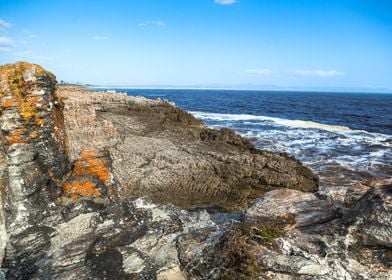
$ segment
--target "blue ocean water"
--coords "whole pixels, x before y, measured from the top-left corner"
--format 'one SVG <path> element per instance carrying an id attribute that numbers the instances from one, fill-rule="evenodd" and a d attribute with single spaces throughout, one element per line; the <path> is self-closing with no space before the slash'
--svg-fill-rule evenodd
<path id="1" fill-rule="evenodd" d="M 228 127 L 240 134 L 251 139 L 257 147 L 276 152 L 287 152 L 295 156 L 322 176 L 328 174 L 328 170 L 339 172 L 346 170 L 363 173 L 378 177 L 387 178 L 392 178 L 392 94 L 386 94 L 299 92 L 224 90 L 159 89 L 114 89 L 130 95 L 164 99 L 174 103 L 179 107 L 191 113 L 197 118 L 203 120 L 209 127 Z"/>

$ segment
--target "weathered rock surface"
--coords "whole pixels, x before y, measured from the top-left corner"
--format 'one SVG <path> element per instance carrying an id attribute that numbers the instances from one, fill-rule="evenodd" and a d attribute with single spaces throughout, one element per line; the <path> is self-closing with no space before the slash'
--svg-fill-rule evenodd
<path id="1" fill-rule="evenodd" d="M 319 200 L 314 194 L 308 193 L 304 193 L 299 191 L 287 189 L 283 189 L 279 190 L 271 191 L 255 201 L 254 203 L 246 212 L 248 219 L 261 219 L 265 220 L 270 219 L 274 220 L 286 216 L 291 216 L 292 223 L 301 227 L 318 223 L 321 224 L 335 219 L 341 217 L 341 207 L 333 202 L 324 200 Z"/>
<path id="2" fill-rule="evenodd" d="M 329 201 L 318 200 L 314 195 L 294 190 L 282 189 L 269 192 L 256 201 L 246 212 L 245 221 L 230 229 L 211 247 L 205 251 L 202 259 L 195 260 L 191 265 L 186 266 L 191 279 L 256 279 L 391 279 L 392 275 L 391 250 L 390 244 L 391 240 L 390 194 L 392 190 L 390 186 L 386 186 L 379 189 L 373 190 L 362 198 L 354 214 Z M 353 219 L 348 223 L 347 218 Z M 368 229 L 361 228 L 366 225 Z"/>
<path id="3" fill-rule="evenodd" d="M 130 198 L 135 198 L 146 195 L 152 198 L 155 203 L 173 203 L 178 206 L 188 208 L 215 204 L 227 209 L 243 208 L 255 197 L 261 193 L 275 188 L 284 187 L 306 191 L 317 191 L 318 179 L 311 171 L 296 160 L 286 155 L 277 155 L 256 149 L 246 140 L 227 129 L 215 130 L 207 128 L 199 121 L 189 114 L 184 112 L 163 100 L 150 100 L 140 97 L 128 97 L 124 95 L 107 92 L 99 93 L 88 92 L 80 89 L 60 87 L 57 93 L 65 104 L 64 115 L 71 157 L 75 158 L 84 149 L 92 146 L 99 147 L 108 147 L 113 161 L 113 171 L 122 189 L 122 194 Z"/>
<path id="4" fill-rule="evenodd" d="M 391 186 L 373 187 L 359 198 L 345 204 L 320 199 L 314 194 L 305 191 L 317 191 L 317 179 L 312 172 L 292 157 L 255 150 L 247 141 L 228 130 L 211 130 L 188 114 L 164 101 L 153 101 L 138 97 L 128 97 L 111 93 L 92 93 L 76 88 L 63 88 L 56 90 L 54 76 L 37 65 L 19 63 L 0 67 L 0 126 L 0 263 L 0 279 L 286 279 L 392 279 L 391 223 Z M 247 209 L 236 212 L 227 212 L 222 209 Z"/>
<path id="5" fill-rule="evenodd" d="M 1 135 L 1 181 L 3 221 L 7 237 L 6 254 L 4 262 L 6 267 L 14 271 L 19 270 L 34 270 L 35 262 L 45 256 L 45 249 L 51 230 L 40 223 L 58 220 L 58 215 L 54 214 L 56 206 L 53 202 L 61 192 L 61 179 L 68 171 L 68 160 L 65 152 L 66 148 L 61 106 L 54 94 L 55 86 L 54 76 L 37 65 L 32 65 L 25 63 L 20 63 L 13 65 L 5 65 L 0 68 Z"/>
<path id="6" fill-rule="evenodd" d="M 368 191 L 362 196 L 352 211 L 353 212 L 350 216 L 353 222 L 350 228 L 351 233 L 353 234 L 360 244 L 367 246 L 384 246 L 392 249 L 392 185 L 385 185 Z"/>
<path id="7" fill-rule="evenodd" d="M 318 195 L 324 199 L 331 200 L 347 206 L 348 207 L 353 207 L 356 203 L 369 189 L 376 188 L 383 185 L 387 185 L 392 183 L 392 177 L 377 177 L 373 174 L 361 171 L 355 171 L 345 167 L 339 166 L 330 166 L 325 168 L 319 173 L 320 179 L 320 183 Z M 386 167 L 386 166 L 382 168 L 385 170 L 385 174 L 388 174 L 388 169 L 391 169 L 392 167 Z M 389 173 L 392 174 L 392 169 Z"/>

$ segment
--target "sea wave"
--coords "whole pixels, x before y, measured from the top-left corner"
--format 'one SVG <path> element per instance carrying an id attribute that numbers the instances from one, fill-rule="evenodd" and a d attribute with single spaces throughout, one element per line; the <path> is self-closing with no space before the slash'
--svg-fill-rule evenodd
<path id="1" fill-rule="evenodd" d="M 195 117 L 204 121 L 208 126 L 216 128 L 223 127 L 231 128 L 241 135 L 252 140 L 256 147 L 274 152 L 286 152 L 293 155 L 322 177 L 329 176 L 328 169 L 342 167 L 348 170 L 346 184 L 354 184 L 360 177 L 358 172 L 363 172 L 381 178 L 391 178 L 391 171 L 390 163 L 392 159 L 392 136 L 384 134 L 352 129 L 345 126 L 318 123 L 313 121 L 295 120 L 265 116 L 246 114 L 226 114 L 190 111 Z"/>
<path id="2" fill-rule="evenodd" d="M 210 120 L 221 121 L 270 121 L 278 125 L 297 128 L 304 128 L 317 129 L 324 130 L 332 132 L 348 132 L 371 133 L 363 130 L 358 130 L 352 129 L 346 126 L 332 125 L 328 124 L 324 124 L 311 121 L 298 120 L 294 120 L 279 118 L 275 117 L 261 116 L 246 114 L 229 114 L 211 113 L 195 111 L 191 111 L 189 112 L 197 118 Z"/>

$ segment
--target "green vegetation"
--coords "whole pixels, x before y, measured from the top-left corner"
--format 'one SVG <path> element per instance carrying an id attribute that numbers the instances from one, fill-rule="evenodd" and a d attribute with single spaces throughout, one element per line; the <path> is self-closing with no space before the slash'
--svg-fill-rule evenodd
<path id="1" fill-rule="evenodd" d="M 242 279 L 259 279 L 263 272 L 263 268 L 257 263 L 257 255 L 262 254 L 265 249 L 279 251 L 279 248 L 275 241 L 284 235 L 284 228 L 295 223 L 295 217 L 292 215 L 288 215 L 274 220 L 254 221 L 248 221 L 235 226 L 227 236 L 222 241 L 221 248 L 219 257 L 224 264 L 225 270 L 223 279 L 233 279 L 237 278 Z"/>

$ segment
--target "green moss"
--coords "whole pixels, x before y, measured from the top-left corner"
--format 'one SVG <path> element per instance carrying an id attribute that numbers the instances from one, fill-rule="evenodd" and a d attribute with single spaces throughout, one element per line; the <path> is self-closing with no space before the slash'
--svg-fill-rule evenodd
<path id="1" fill-rule="evenodd" d="M 282 227 L 263 225 L 265 224 L 259 224 L 251 229 L 253 237 L 257 237 L 261 242 L 265 243 L 272 244 L 274 240 L 281 237 L 283 233 Z"/>

